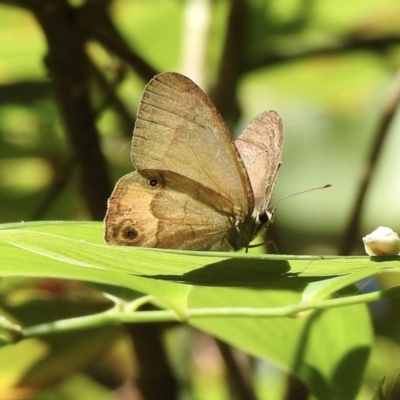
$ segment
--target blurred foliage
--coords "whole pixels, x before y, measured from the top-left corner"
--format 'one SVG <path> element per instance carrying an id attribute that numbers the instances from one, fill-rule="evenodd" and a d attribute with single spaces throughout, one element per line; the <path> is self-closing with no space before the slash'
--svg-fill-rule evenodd
<path id="1" fill-rule="evenodd" d="M 284 158 L 274 199 L 326 183 L 333 183 L 333 188 L 292 198 L 279 203 L 274 232 L 281 252 L 289 254 L 335 254 L 351 215 L 355 196 L 364 173 L 364 164 L 374 142 L 379 122 L 385 112 L 385 105 L 400 65 L 400 9 L 396 0 L 352 2 L 343 0 L 333 2 L 305 0 L 247 0 L 246 24 L 242 39 L 245 46 L 238 61 L 241 70 L 237 90 L 239 119 L 233 129 L 235 135 L 258 113 L 267 109 L 276 109 L 283 118 L 285 130 Z M 39 220 L 86 220 L 92 217 L 80 187 L 75 155 L 62 125 L 44 61 L 47 47 L 44 35 L 37 21 L 30 12 L 15 6 L 24 1 L 4 0 L 0 5 L 0 222 Z M 187 58 L 184 45 L 188 35 L 186 19 L 194 1 L 146 0 L 114 0 L 110 12 L 115 25 L 135 51 L 157 71 L 176 70 L 196 79 L 196 72 L 183 67 Z M 361 237 L 379 225 L 389 226 L 396 231 L 400 231 L 400 197 L 398 151 L 400 147 L 399 122 L 395 117 L 373 173 L 360 221 L 361 229 L 355 254 L 363 254 Z M 107 97 L 94 83 L 91 94 L 101 138 L 102 150 L 107 159 L 113 182 L 132 168 L 129 155 L 132 128 L 109 108 Z M 394 300 L 371 307 L 375 330 L 379 335 L 359 399 L 371 399 L 376 381 L 399 364 L 392 362 L 399 340 L 398 301 Z M 110 82 L 115 81 L 116 92 L 123 100 L 133 121 L 145 82 L 133 71 L 93 40 L 86 44 L 87 51 Z M 210 91 L 218 85 L 230 7 L 235 1 L 217 0 L 210 2 L 210 19 L 206 37 L 207 42 L 202 68 L 204 87 Z M 224 373 L 220 360 L 212 357 L 217 351 L 202 335 L 195 333 L 199 338 L 192 363 L 195 379 L 194 386 L 200 391 L 207 384 L 207 399 L 226 397 L 220 378 Z M 61 384 L 57 391 L 68 397 L 69 390 L 91 390 L 95 398 L 113 399 L 84 374 Z M 42 292 L 36 287 L 27 292 L 22 281 L 17 289 L 9 290 L 15 282 L 4 280 L 3 290 L 39 302 L 36 313 L 43 309 Z M 399 278 L 393 274 L 379 277 L 379 283 L 383 288 L 398 283 Z M 279 378 L 265 389 L 273 399 L 274 384 L 281 390 Z M 268 371 L 268 380 L 272 380 L 271 366 L 263 363 L 256 371 Z M 86 288 L 73 287 L 73 297 L 86 293 Z M 70 0 L 70 4 L 78 8 L 87 2 Z M 172 338 L 169 344 L 176 353 L 178 345 Z M 370 46 L 350 45 L 370 41 Z M 381 40 L 381 46 L 373 45 L 373 40 Z M 39 399 L 55 398 L 44 394 Z M 56 312 L 58 306 L 48 299 Z M 264 381 L 260 383 L 261 392 L 266 385 Z M 107 357 L 114 357 L 114 347 Z"/>

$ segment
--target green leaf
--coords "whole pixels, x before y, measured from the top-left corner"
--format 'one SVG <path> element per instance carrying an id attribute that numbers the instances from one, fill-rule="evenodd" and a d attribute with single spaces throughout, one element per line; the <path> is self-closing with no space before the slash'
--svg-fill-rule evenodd
<path id="1" fill-rule="evenodd" d="M 33 255 L 67 265 L 74 266 L 75 279 L 91 280 L 97 277 L 95 281 L 104 283 L 99 277 L 107 271 L 127 273 L 138 276 L 199 285 L 228 286 L 298 287 L 303 286 L 312 281 L 358 273 L 365 277 L 387 270 L 396 271 L 400 270 L 400 257 L 344 257 L 257 255 L 241 253 L 223 253 L 179 251 L 111 246 L 102 243 L 102 225 L 98 223 L 58 223 L 46 224 L 26 223 L 4 225 L 0 231 L 0 241 L 18 248 L 17 254 L 22 254 L 26 251 Z M 42 269 L 29 270 L 9 269 L 5 264 L 0 273 L 18 275 L 27 273 L 41 275 Z M 58 270 L 51 273 L 56 277 L 65 277 Z M 4 257 L 8 257 L 8 252 L 3 250 Z"/>

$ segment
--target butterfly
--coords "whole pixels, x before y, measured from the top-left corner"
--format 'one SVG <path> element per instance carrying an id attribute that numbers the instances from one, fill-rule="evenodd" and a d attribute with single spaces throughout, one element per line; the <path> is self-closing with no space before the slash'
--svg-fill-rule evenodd
<path id="1" fill-rule="evenodd" d="M 108 207 L 104 222 L 107 244 L 190 250 L 221 251 L 238 250 L 248 246 L 263 226 L 272 223 L 272 215 L 268 207 L 280 167 L 283 147 L 283 131 L 281 117 L 274 111 L 265 111 L 252 120 L 235 142 L 223 119 L 207 95 L 190 79 L 178 73 L 167 72 L 155 76 L 145 88 L 140 104 L 132 141 L 131 158 L 136 170 L 122 177 L 117 183 L 108 203 Z"/>

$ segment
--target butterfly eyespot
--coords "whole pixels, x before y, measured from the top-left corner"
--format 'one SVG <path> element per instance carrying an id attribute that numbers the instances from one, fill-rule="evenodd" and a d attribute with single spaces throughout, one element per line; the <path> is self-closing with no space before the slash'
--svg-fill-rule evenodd
<path id="1" fill-rule="evenodd" d="M 148 183 L 149 185 L 150 186 L 154 188 L 158 186 L 159 182 L 156 178 L 151 178 L 153 179 L 150 179 Z"/>
<path id="2" fill-rule="evenodd" d="M 123 238 L 128 240 L 132 240 L 136 238 L 138 235 L 138 231 L 130 227 L 128 228 L 123 229 L 122 234 Z"/>

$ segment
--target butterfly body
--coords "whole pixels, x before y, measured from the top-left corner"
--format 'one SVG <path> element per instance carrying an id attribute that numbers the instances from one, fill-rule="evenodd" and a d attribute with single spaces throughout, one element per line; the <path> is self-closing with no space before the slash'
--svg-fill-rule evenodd
<path id="1" fill-rule="evenodd" d="M 259 229 L 258 215 L 265 215 L 279 168 L 283 142 L 282 127 L 279 115 L 272 111 L 261 114 L 245 130 L 235 144 L 222 118 L 209 99 L 190 79 L 175 73 L 165 73 L 157 76 L 147 85 L 140 105 L 132 143 L 132 161 L 137 169 L 119 180 L 109 201 L 105 222 L 105 238 L 107 243 L 112 244 L 192 250 L 229 251 L 246 247 Z M 257 132 L 264 127 L 267 134 Z"/>

